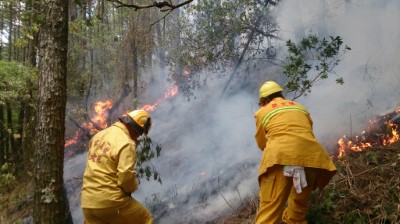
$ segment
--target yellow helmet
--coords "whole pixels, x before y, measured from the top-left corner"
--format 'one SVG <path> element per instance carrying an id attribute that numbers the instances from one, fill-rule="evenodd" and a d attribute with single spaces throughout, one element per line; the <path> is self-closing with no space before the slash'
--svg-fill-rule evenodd
<path id="1" fill-rule="evenodd" d="M 266 97 L 274 93 L 280 92 L 283 91 L 283 90 L 280 85 L 273 81 L 267 81 L 260 87 L 259 94 L 259 99 Z"/>
<path id="2" fill-rule="evenodd" d="M 130 112 L 119 118 L 120 121 L 128 125 L 129 126 L 136 132 L 140 135 L 144 133 L 145 134 L 147 134 L 151 127 L 152 122 L 151 121 L 151 117 L 149 113 L 146 111 L 141 109 L 139 110 L 135 110 Z"/>

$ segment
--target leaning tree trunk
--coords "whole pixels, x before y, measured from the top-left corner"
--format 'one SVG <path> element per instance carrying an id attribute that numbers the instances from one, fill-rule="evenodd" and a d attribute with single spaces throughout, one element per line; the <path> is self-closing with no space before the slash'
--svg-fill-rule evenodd
<path id="1" fill-rule="evenodd" d="M 66 85 L 67 63 L 68 27 L 68 1 L 62 0 L 45 0 L 41 7 L 44 17 L 42 21 L 39 37 L 39 96 L 37 124 L 37 147 L 35 152 L 34 171 L 35 186 L 34 207 L 34 223 L 44 223 L 59 224 L 65 222 L 66 212 L 65 199 L 63 193 L 63 158 L 65 127 Z"/>

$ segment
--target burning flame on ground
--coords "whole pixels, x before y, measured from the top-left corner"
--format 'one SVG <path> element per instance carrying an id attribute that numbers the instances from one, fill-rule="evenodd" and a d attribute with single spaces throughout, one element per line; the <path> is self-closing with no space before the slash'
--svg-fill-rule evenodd
<path id="1" fill-rule="evenodd" d="M 107 123 L 108 111 L 112 108 L 113 104 L 113 101 L 111 100 L 104 101 L 106 102 L 99 101 L 94 104 L 94 110 L 96 114 L 91 120 L 97 124 L 102 128 L 103 128 L 107 127 Z"/>
<path id="2" fill-rule="evenodd" d="M 400 113 L 400 109 L 388 114 L 369 121 L 369 123 L 367 131 L 363 131 L 361 136 L 357 136 L 353 139 L 349 138 L 345 135 L 338 140 L 339 149 L 338 150 L 338 158 L 345 156 L 349 152 L 358 152 L 373 148 L 390 144 L 400 140 L 399 132 L 400 130 L 400 125 L 394 122 L 399 119 L 398 114 Z"/>
<path id="3" fill-rule="evenodd" d="M 178 93 L 178 86 L 174 86 L 166 92 L 165 91 L 164 96 L 163 98 L 159 98 L 155 103 L 151 104 L 144 105 L 141 109 L 145 110 L 146 111 L 154 111 L 159 104 L 169 98 L 170 98 Z"/>
<path id="4" fill-rule="evenodd" d="M 104 101 L 97 101 L 94 105 L 94 109 L 95 115 L 91 118 L 91 122 L 86 122 L 79 125 L 84 129 L 88 130 L 92 136 L 99 131 L 95 126 L 95 125 L 102 129 L 106 128 L 107 126 L 108 111 L 112 108 L 113 104 L 113 100 L 108 100 Z M 165 92 L 163 97 L 159 99 L 153 104 L 144 105 L 141 109 L 148 111 L 154 111 L 159 104 L 167 99 L 172 97 L 178 93 L 178 86 L 175 86 Z M 67 147 L 77 143 L 79 139 L 83 134 L 81 130 L 75 133 L 74 137 L 66 140 L 64 146 Z"/>
<path id="5" fill-rule="evenodd" d="M 95 115 L 90 120 L 94 123 L 88 122 L 82 123 L 80 126 L 84 129 L 88 130 L 91 134 L 93 134 L 99 131 L 95 126 L 95 125 L 99 127 L 99 128 L 103 128 L 107 127 L 107 123 L 108 111 L 112 108 L 113 102 L 112 100 L 109 100 L 105 101 L 97 101 L 94 105 L 94 109 Z M 71 145 L 76 144 L 83 133 L 81 132 L 83 131 L 77 131 L 74 136 L 74 137 L 65 141 L 64 147 L 67 147 Z"/>

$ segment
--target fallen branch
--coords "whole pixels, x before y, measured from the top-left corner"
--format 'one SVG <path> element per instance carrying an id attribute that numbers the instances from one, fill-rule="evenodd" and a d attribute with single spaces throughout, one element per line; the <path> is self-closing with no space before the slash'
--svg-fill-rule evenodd
<path id="1" fill-rule="evenodd" d="M 77 128 L 81 129 L 86 136 L 90 139 L 92 137 L 90 133 L 90 130 L 86 128 L 81 126 L 77 121 L 72 118 L 68 116 L 69 120 L 74 123 L 77 127 Z"/>

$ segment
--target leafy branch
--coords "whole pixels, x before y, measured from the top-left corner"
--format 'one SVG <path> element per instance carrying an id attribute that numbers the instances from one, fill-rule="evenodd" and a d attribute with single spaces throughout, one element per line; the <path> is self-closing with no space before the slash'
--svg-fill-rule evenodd
<path id="1" fill-rule="evenodd" d="M 162 149 L 160 145 L 153 145 L 151 138 L 147 137 L 141 137 L 138 139 L 137 152 L 137 158 L 136 167 L 138 179 L 146 178 L 149 181 L 151 177 L 155 180 L 162 184 L 161 178 L 154 166 L 150 161 L 155 157 L 159 157 L 160 155 L 161 149 Z"/>
<path id="2" fill-rule="evenodd" d="M 328 78 L 329 73 L 334 73 L 334 68 L 338 65 L 346 51 L 351 50 L 351 48 L 346 45 L 342 48 L 343 41 L 341 37 L 339 36 L 334 37 L 330 36 L 329 39 L 324 38 L 320 39 L 315 35 L 310 35 L 302 39 L 299 44 L 293 43 L 290 39 L 286 43 L 289 54 L 286 58 L 287 62 L 284 66 L 284 73 L 288 80 L 285 86 L 288 92 L 294 92 L 293 99 L 296 99 L 303 95 L 306 95 L 311 92 L 311 87 L 315 85 L 318 81 Z M 338 77 L 335 82 L 343 86 L 344 82 L 342 77 Z"/>

